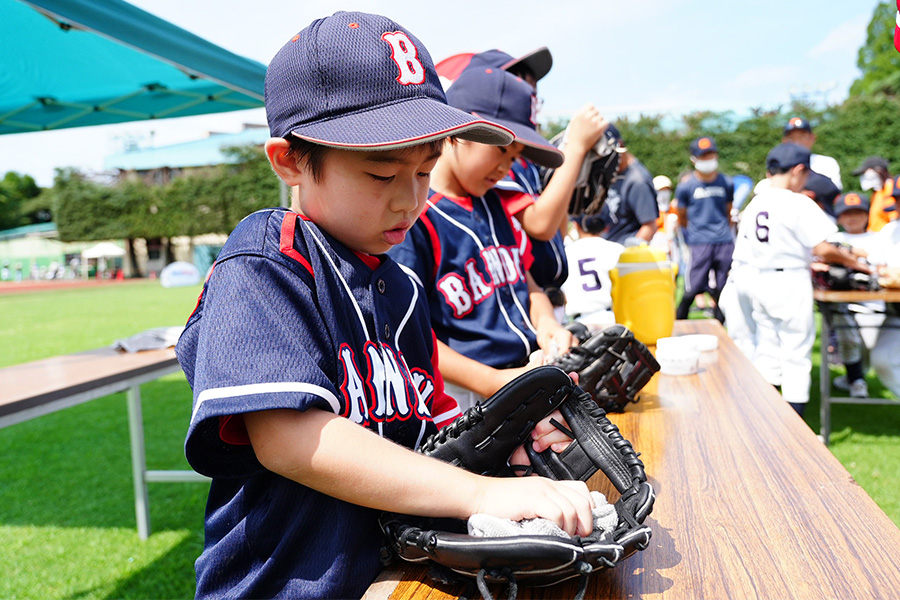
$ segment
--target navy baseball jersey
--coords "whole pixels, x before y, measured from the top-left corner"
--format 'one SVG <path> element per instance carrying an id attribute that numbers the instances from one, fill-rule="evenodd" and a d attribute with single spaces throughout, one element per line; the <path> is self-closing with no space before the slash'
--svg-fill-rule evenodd
<path id="1" fill-rule="evenodd" d="M 632 159 L 631 164 L 615 180 L 610 188 L 606 202 L 601 209 L 600 216 L 604 222 L 608 224 L 607 229 L 602 233 L 602 237 L 611 241 L 622 243 L 637 232 L 643 224 L 656 221 L 660 216 L 651 174 L 638 159 Z"/>
<path id="2" fill-rule="evenodd" d="M 561 287 L 568 277 L 568 263 L 566 259 L 564 240 L 561 232 L 556 232 L 550 241 L 537 240 L 525 234 L 521 240 L 523 251 L 528 251 L 532 256 L 532 265 L 529 272 L 541 288 Z M 532 162 L 520 156 L 512 165 L 509 174 L 496 185 L 508 214 L 514 216 L 535 202 L 542 192 L 541 174 L 539 168 Z"/>
<path id="3" fill-rule="evenodd" d="M 427 207 L 404 241 L 390 251 L 390 256 L 413 271 L 425 290 L 431 314 L 432 325 L 437 338 L 458 352 L 483 364 L 498 368 L 526 364 L 529 354 L 538 349 L 536 333 L 529 316 L 530 304 L 526 272 L 530 265 L 530 257 L 522 254 L 512 219 L 507 213 L 493 188 L 482 198 L 452 198 L 430 191 Z"/>
<path id="4" fill-rule="evenodd" d="M 443 383 L 432 362 L 436 347 L 421 289 L 392 259 L 353 253 L 297 213 L 281 209 L 269 209 L 249 215 L 236 228 L 224 246 L 175 350 L 193 391 L 193 410 L 184 450 L 192 468 L 213 478 L 207 507 L 205 548 L 197 563 L 197 597 L 359 597 L 380 570 L 379 551 L 381 537 L 376 511 L 340 501 L 266 470 L 256 458 L 243 425 L 242 413 L 271 409 L 320 410 L 332 412 L 410 448 L 460 413 L 457 404 L 443 393 Z"/>
<path id="5" fill-rule="evenodd" d="M 731 179 L 720 173 L 712 182 L 701 181 L 694 172 L 689 177 L 678 185 L 675 194 L 679 207 L 687 210 L 687 226 L 684 232 L 686 244 L 719 244 L 733 241 L 734 237 L 730 224 L 729 205 L 733 204 L 734 188 Z"/>

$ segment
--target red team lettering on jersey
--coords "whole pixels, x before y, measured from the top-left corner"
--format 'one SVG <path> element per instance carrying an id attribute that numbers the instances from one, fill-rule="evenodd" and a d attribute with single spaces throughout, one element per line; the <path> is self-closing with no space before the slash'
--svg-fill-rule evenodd
<path id="1" fill-rule="evenodd" d="M 484 301 L 499 287 L 515 283 L 526 278 L 521 267 L 520 249 L 516 247 L 498 247 L 490 246 L 481 251 L 481 263 L 487 272 L 487 278 L 479 269 L 479 261 L 470 258 L 464 265 L 465 278 L 458 273 L 449 273 L 437 282 L 437 287 L 457 318 L 463 317 L 470 313 L 474 306 Z"/>
<path id="2" fill-rule="evenodd" d="M 344 374 L 341 390 L 344 397 L 343 416 L 354 422 L 364 425 L 374 422 L 405 421 L 414 413 L 418 418 L 427 420 L 431 418 L 428 407 L 435 388 L 433 378 L 420 369 L 415 375 L 410 372 L 404 360 L 391 347 L 368 342 L 365 348 L 366 369 L 360 370 L 353 351 L 348 344 L 342 344 L 339 357 Z M 363 372 L 369 374 L 364 379 Z"/>

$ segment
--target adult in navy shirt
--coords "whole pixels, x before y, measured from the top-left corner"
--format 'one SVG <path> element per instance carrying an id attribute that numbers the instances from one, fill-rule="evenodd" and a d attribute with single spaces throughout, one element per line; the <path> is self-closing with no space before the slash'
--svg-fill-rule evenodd
<path id="1" fill-rule="evenodd" d="M 690 149 L 694 172 L 680 182 L 676 190 L 677 212 L 687 248 L 683 269 L 684 294 L 676 312 L 676 319 L 686 319 L 695 297 L 708 291 L 715 301 L 714 313 L 719 322 L 724 322 L 724 315 L 718 307 L 718 298 L 725 283 L 731 265 L 734 248 L 734 237 L 731 225 L 731 211 L 733 202 L 734 188 L 732 181 L 718 171 L 718 149 L 714 140 L 709 137 L 699 137 L 692 142 Z M 709 284 L 714 277 L 715 287 Z"/>
<path id="2" fill-rule="evenodd" d="M 618 141 L 620 155 L 618 175 L 610 188 L 606 202 L 600 212 L 600 218 L 609 225 L 600 236 L 611 241 L 624 244 L 627 239 L 634 237 L 649 243 L 658 228 L 659 209 L 657 204 L 656 191 L 652 181 L 653 176 L 640 161 L 628 152 L 616 127 L 611 124 L 608 129 Z"/>

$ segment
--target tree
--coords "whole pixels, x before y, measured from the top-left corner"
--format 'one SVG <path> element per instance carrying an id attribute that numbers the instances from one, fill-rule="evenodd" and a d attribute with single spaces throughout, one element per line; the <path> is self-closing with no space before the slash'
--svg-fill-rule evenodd
<path id="1" fill-rule="evenodd" d="M 867 37 L 865 43 L 859 50 L 857 64 L 863 75 L 853 83 L 850 89 L 850 96 L 884 94 L 895 97 L 900 95 L 900 54 L 893 45 L 893 37 L 896 19 L 896 3 L 892 1 L 883 1 L 876 7 L 867 29 Z"/>
<path id="2" fill-rule="evenodd" d="M 28 201 L 40 195 L 41 191 L 31 176 L 9 171 L 0 182 L 0 230 L 8 229 L 26 225 L 32 221 L 24 208 Z"/>

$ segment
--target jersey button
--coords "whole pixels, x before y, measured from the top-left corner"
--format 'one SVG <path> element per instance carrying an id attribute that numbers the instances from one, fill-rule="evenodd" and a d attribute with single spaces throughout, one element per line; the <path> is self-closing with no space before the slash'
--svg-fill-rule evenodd
<path id="1" fill-rule="evenodd" d="M 390 338 L 391 332 L 390 326 L 386 324 L 384 328 L 384 334 L 385 338 Z"/>
<path id="2" fill-rule="evenodd" d="M 380 278 L 377 282 L 376 286 L 379 293 L 384 294 L 386 290 L 386 285 L 384 280 Z"/>

